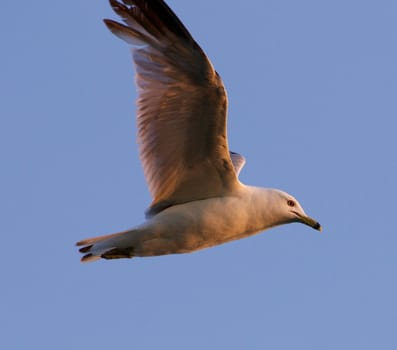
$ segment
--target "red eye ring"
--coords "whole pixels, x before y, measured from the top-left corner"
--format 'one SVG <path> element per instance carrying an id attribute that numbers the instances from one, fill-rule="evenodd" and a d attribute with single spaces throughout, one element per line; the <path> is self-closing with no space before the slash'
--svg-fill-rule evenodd
<path id="1" fill-rule="evenodd" d="M 288 200 L 287 203 L 288 206 L 293 207 L 295 206 L 295 202 L 292 200 Z"/>

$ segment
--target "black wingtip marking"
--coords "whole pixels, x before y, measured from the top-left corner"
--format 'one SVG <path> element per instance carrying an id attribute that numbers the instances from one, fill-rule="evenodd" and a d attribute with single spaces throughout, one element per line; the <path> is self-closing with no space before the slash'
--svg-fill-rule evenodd
<path id="1" fill-rule="evenodd" d="M 89 253 L 91 254 L 87 254 L 85 255 L 81 258 L 81 262 L 86 262 L 90 260 L 91 260 L 91 259 L 93 256 L 93 254 Z"/>
<path id="2" fill-rule="evenodd" d="M 79 249 L 80 254 L 81 253 L 85 253 L 91 251 L 89 250 L 93 247 L 92 243 L 91 245 L 86 246 Z"/>

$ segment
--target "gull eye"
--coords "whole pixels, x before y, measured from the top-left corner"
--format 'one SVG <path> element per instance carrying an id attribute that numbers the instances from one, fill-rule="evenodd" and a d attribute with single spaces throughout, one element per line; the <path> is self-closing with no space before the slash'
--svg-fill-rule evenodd
<path id="1" fill-rule="evenodd" d="M 289 200 L 288 199 L 287 204 L 289 207 L 294 207 L 295 206 L 295 202 L 293 200 Z"/>

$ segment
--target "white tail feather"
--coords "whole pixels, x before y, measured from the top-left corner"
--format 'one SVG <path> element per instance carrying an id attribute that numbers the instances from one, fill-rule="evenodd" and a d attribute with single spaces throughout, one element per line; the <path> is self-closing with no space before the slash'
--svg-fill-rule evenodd
<path id="1" fill-rule="evenodd" d="M 85 254 L 81 259 L 81 262 L 92 262 L 97 260 L 101 258 L 109 259 L 124 258 L 131 258 L 133 255 L 133 248 L 131 244 L 126 244 L 126 236 L 130 237 L 130 233 L 134 232 L 136 230 L 129 230 L 121 232 L 83 240 L 76 243 L 76 246 L 80 246 L 83 247 L 79 249 L 80 253 Z M 131 238 L 127 240 L 131 243 Z"/>

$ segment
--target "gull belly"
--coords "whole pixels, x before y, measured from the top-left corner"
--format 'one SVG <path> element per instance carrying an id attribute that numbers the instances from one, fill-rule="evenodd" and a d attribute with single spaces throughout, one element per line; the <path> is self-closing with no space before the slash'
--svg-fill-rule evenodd
<path id="1" fill-rule="evenodd" d="M 163 211 L 140 227 L 135 246 L 135 256 L 148 256 L 181 253 L 187 253 L 202 249 L 207 248 L 251 235 L 261 231 L 266 228 L 260 217 L 259 212 L 252 200 L 252 192 L 248 191 L 240 191 L 229 196 L 211 198 L 195 201 L 173 206 Z"/>

